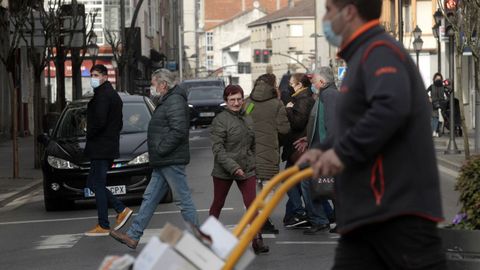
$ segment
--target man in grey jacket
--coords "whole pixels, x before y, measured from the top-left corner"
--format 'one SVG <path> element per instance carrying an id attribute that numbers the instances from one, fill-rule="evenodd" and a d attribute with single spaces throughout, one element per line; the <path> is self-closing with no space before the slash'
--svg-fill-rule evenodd
<path id="1" fill-rule="evenodd" d="M 157 206 L 167 191 L 168 185 L 174 188 L 174 194 L 179 195 L 179 201 L 175 202 L 180 209 L 184 220 L 194 225 L 198 225 L 198 219 L 196 211 L 187 182 L 185 171 L 185 166 L 190 162 L 189 149 L 189 113 L 186 92 L 181 88 L 174 85 L 173 75 L 167 69 L 161 69 L 153 73 L 151 82 L 153 87 L 161 97 L 159 103 L 154 112 L 148 128 L 148 137 L 149 161 L 153 169 L 151 180 L 145 191 L 140 209 L 132 224 L 126 233 L 111 230 L 110 235 L 116 240 L 126 245 L 130 248 L 135 249 Z"/>
<path id="2" fill-rule="evenodd" d="M 307 147 L 309 148 L 313 145 L 321 143 L 328 137 L 333 136 L 334 132 L 335 110 L 337 97 L 339 93 L 335 83 L 333 73 L 330 67 L 323 66 L 314 71 L 312 79 L 312 86 L 318 93 L 318 97 L 314 106 L 311 111 L 307 126 L 307 136 L 300 139 L 295 142 L 295 147 L 303 152 Z M 317 200 L 310 195 L 312 181 L 301 181 L 302 194 L 304 198 L 305 207 L 307 214 L 307 219 L 312 225 L 304 231 L 304 234 L 311 235 L 330 229 L 328 216 L 325 208 L 330 207 L 327 200 Z"/>

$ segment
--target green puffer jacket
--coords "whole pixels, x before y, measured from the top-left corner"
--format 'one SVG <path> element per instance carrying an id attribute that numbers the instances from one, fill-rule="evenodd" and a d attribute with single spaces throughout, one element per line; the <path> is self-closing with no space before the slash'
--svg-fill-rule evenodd
<path id="1" fill-rule="evenodd" d="M 258 179 L 266 180 L 270 179 L 279 172 L 280 155 L 278 134 L 286 135 L 290 129 L 290 125 L 285 108 L 281 100 L 277 98 L 276 90 L 271 86 L 260 80 L 254 88 L 250 96 L 246 101 L 247 114 L 252 118 L 254 125 L 256 148 L 256 171 Z"/>
<path id="2" fill-rule="evenodd" d="M 149 124 L 147 137 L 149 154 L 149 159 L 151 167 L 159 167 L 171 165 L 184 165 L 188 164 L 190 160 L 189 149 L 189 112 L 185 90 L 179 87 L 175 87 L 168 90 L 168 92 L 161 98 Z"/>
<path id="3" fill-rule="evenodd" d="M 212 144 L 212 149 L 214 156 L 214 167 L 212 172 L 212 176 L 222 179 L 245 179 L 255 175 L 255 137 L 250 118 L 244 116 L 243 113 L 235 112 L 226 109 L 215 117 L 212 123 L 210 132 Z M 242 178 L 234 175 L 235 171 L 242 168 L 246 177 Z"/>

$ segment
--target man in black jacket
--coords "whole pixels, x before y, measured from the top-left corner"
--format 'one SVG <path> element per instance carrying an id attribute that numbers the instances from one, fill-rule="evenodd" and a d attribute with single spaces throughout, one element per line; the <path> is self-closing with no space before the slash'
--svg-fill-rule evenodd
<path id="1" fill-rule="evenodd" d="M 85 235 L 90 236 L 108 236 L 110 229 L 108 215 L 108 204 L 110 204 L 118 214 L 115 222 L 114 230 L 118 230 L 124 225 L 131 215 L 133 211 L 127 207 L 106 188 L 106 180 L 108 168 L 110 168 L 114 159 L 119 157 L 119 140 L 120 134 L 123 124 L 122 110 L 123 104 L 121 99 L 108 80 L 107 69 L 104 65 L 94 65 L 91 70 L 91 85 L 94 91 L 94 97 L 88 102 L 87 117 L 87 140 L 84 152 L 87 157 L 91 160 L 90 170 L 87 182 L 87 187 L 95 193 L 98 216 L 98 224 L 91 230 L 86 232 Z"/>
<path id="2" fill-rule="evenodd" d="M 327 12 L 323 19 L 325 37 L 333 45 L 340 47 L 339 56 L 347 62 L 349 70 L 342 83 L 337 101 L 335 136 L 314 150 L 309 150 L 297 163 L 308 161 L 314 170 L 314 176 L 338 174 L 335 184 L 338 230 L 341 235 L 336 252 L 334 269 L 445 269 L 445 261 L 436 224 L 442 220 L 442 214 L 438 172 L 430 127 L 431 110 L 418 69 L 405 49 L 378 24 L 382 8 L 382 0 L 326 0 Z"/>
<path id="3" fill-rule="evenodd" d="M 143 233 L 155 211 L 157 206 L 168 190 L 168 184 L 175 189 L 175 194 L 179 197 L 176 203 L 179 207 L 184 220 L 194 225 L 198 225 L 198 218 L 186 177 L 185 169 L 190 160 L 189 149 L 189 112 L 186 93 L 184 89 L 175 85 L 175 80 L 172 73 L 165 69 L 159 69 L 152 74 L 152 91 L 156 91 L 160 95 L 159 102 L 150 121 L 148 129 L 148 145 L 150 166 L 153 167 L 152 177 L 145 191 L 140 209 L 126 233 L 111 230 L 110 235 L 116 240 L 126 245 L 130 248 L 135 249 Z"/>

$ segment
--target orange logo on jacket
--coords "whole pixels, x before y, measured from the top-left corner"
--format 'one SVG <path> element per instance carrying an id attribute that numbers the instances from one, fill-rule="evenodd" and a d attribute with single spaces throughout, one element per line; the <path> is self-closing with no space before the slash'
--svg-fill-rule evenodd
<path id="1" fill-rule="evenodd" d="M 379 68 L 375 73 L 375 76 L 378 77 L 381 75 L 386 74 L 396 74 L 398 70 L 397 69 L 397 68 L 390 66 L 386 67 Z"/>

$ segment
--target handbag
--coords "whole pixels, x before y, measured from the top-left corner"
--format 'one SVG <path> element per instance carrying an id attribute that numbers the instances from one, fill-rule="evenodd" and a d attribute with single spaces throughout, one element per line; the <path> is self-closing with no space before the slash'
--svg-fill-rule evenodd
<path id="1" fill-rule="evenodd" d="M 334 199 L 334 190 L 335 178 L 333 177 L 321 177 L 317 179 L 308 180 L 311 181 L 310 186 L 310 191 L 312 198 L 312 199 L 316 200 L 321 199 Z"/>

